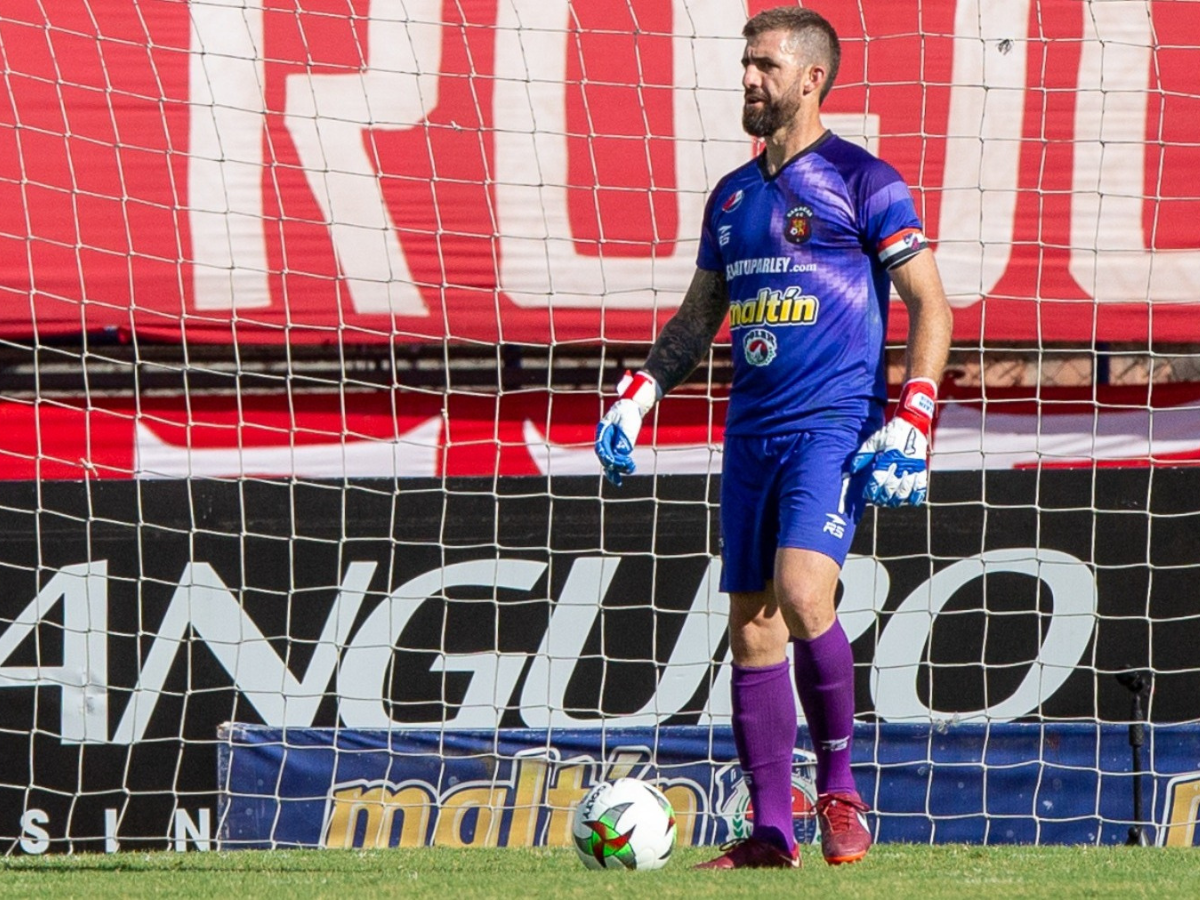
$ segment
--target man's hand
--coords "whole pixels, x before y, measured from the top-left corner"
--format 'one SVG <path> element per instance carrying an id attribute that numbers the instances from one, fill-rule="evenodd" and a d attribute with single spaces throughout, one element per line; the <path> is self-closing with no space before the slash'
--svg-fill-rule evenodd
<path id="1" fill-rule="evenodd" d="M 632 455 L 643 419 L 662 395 L 654 378 L 644 371 L 634 374 L 627 371 L 616 389 L 620 398 L 613 404 L 597 426 L 594 448 L 606 478 L 617 487 L 621 485 L 623 475 L 632 474 L 636 468 Z"/>
<path id="2" fill-rule="evenodd" d="M 875 505 L 894 507 L 905 505 L 919 506 L 924 503 L 927 494 L 929 441 L 936 401 L 936 385 L 929 379 L 912 379 L 904 384 L 896 416 L 862 444 L 852 462 L 852 472 L 869 469 L 870 477 L 864 491 L 865 500 Z"/>

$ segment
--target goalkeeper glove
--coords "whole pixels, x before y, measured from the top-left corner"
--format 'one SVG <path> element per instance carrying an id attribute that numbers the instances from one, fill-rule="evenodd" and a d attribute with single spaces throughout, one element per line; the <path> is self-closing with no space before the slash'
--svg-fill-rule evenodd
<path id="1" fill-rule="evenodd" d="M 853 473 L 869 468 L 869 476 L 864 492 L 865 499 L 874 505 L 894 507 L 905 505 L 919 506 L 924 503 L 927 495 L 929 442 L 936 401 L 936 384 L 928 378 L 910 379 L 903 387 L 895 416 L 861 445 L 852 462 Z"/>
<path id="2" fill-rule="evenodd" d="M 617 387 L 619 399 L 613 404 L 597 426 L 594 448 L 606 478 L 616 486 L 621 486 L 623 475 L 632 474 L 636 468 L 632 454 L 644 417 L 661 397 L 662 392 L 654 378 L 646 372 L 631 373 L 627 371 Z"/>

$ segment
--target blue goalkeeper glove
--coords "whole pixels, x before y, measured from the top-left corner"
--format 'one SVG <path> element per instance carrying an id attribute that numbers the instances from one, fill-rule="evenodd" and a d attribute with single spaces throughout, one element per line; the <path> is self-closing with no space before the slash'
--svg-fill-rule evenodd
<path id="1" fill-rule="evenodd" d="M 619 397 L 598 424 L 594 447 L 606 478 L 616 486 L 622 485 L 622 476 L 632 474 L 636 468 L 632 455 L 644 417 L 661 397 L 661 392 L 655 379 L 646 372 L 631 373 L 627 371 L 617 387 Z"/>
<path id="2" fill-rule="evenodd" d="M 912 379 L 904 384 L 896 414 L 889 422 L 861 445 L 852 462 L 852 472 L 870 470 L 863 497 L 870 503 L 881 506 L 894 507 L 905 505 L 921 506 L 927 496 L 929 440 L 936 403 L 936 386 L 930 379 Z"/>

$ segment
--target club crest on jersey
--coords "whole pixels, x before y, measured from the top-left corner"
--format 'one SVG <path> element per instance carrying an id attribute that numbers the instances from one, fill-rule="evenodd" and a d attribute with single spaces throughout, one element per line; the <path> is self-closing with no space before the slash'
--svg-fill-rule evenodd
<path id="1" fill-rule="evenodd" d="M 751 365 L 760 366 L 769 365 L 777 355 L 777 339 L 771 331 L 761 328 L 754 328 L 747 333 L 743 341 L 743 347 L 745 358 Z"/>
<path id="2" fill-rule="evenodd" d="M 810 207 L 802 205 L 791 208 L 787 213 L 783 234 L 786 240 L 794 244 L 802 244 L 808 241 L 812 234 L 812 220 L 814 213 Z"/>
<path id="3" fill-rule="evenodd" d="M 721 207 L 722 212 L 728 213 L 734 211 L 741 203 L 744 197 L 744 190 L 738 189 L 726 198 Z"/>

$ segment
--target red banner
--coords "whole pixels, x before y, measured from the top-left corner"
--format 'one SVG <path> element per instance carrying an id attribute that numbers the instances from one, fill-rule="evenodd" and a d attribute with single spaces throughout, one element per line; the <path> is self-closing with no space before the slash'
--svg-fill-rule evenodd
<path id="1" fill-rule="evenodd" d="M 17 340 L 104 331 L 164 340 L 281 343 L 646 341 L 674 310 L 691 276 L 703 199 L 718 177 L 754 152 L 739 127 L 742 5 L 724 0 L 458 0 L 410 0 L 401 6 L 369 0 L 213 0 L 190 4 L 165 0 L 6 0 L 0 12 L 0 335 Z M 912 186 L 954 305 L 957 341 L 1186 341 L 1198 339 L 1200 103 L 1193 73 L 1200 67 L 1200 16 L 1185 2 L 1080 3 L 1075 0 L 826 0 L 812 4 L 830 17 L 845 39 L 842 73 L 824 111 L 831 127 L 894 162 Z M 891 336 L 905 333 L 900 309 Z"/>
<path id="2" fill-rule="evenodd" d="M 0 480 L 169 479 L 186 477 L 331 479 L 466 476 L 601 475 L 592 447 L 596 424 L 607 401 L 599 396 L 533 391 L 499 396 L 378 392 L 244 396 L 236 407 L 220 396 L 77 397 L 39 403 L 0 398 Z M 1159 385 L 1133 388 L 1027 389 L 988 389 L 985 416 L 982 395 L 953 388 L 945 391 L 934 433 L 932 466 L 934 471 L 1027 468 L 1200 464 L 1200 385 Z M 634 455 L 640 474 L 717 474 L 720 470 L 725 400 L 679 391 L 666 398 L 648 422 Z"/>

